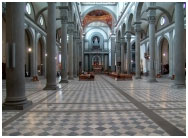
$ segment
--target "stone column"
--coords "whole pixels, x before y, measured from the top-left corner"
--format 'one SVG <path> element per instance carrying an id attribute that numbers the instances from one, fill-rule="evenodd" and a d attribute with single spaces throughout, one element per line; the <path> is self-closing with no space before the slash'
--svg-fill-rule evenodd
<path id="1" fill-rule="evenodd" d="M 88 72 L 88 55 L 84 55 L 85 59 L 84 62 L 85 60 L 85 65 L 84 68 L 85 66 L 85 71 Z"/>
<path id="2" fill-rule="evenodd" d="M 123 38 L 125 37 L 121 38 L 121 73 L 124 73 L 124 62 L 125 48 L 125 38 Z"/>
<path id="3" fill-rule="evenodd" d="M 155 71 L 155 23 L 156 19 L 155 18 L 156 14 L 156 10 L 153 8 L 155 8 L 155 4 L 156 3 L 152 2 L 151 1 L 148 13 L 149 30 L 149 42 L 150 58 L 150 67 L 149 76 L 149 80 L 147 81 L 152 82 L 156 82 Z"/>
<path id="4" fill-rule="evenodd" d="M 79 38 L 77 34 L 76 48 L 75 50 L 76 56 L 76 60 L 75 58 L 76 62 L 76 76 L 80 75 L 79 74 Z"/>
<path id="5" fill-rule="evenodd" d="M 173 87 L 176 88 L 186 87 L 185 86 L 185 58 L 184 49 L 185 51 L 184 44 L 184 18 L 183 3 L 177 2 L 175 5 L 175 29 L 174 46 L 174 68 L 175 78 Z"/>
<path id="6" fill-rule="evenodd" d="M 60 83 L 68 83 L 67 67 L 67 25 L 68 19 L 67 15 L 68 17 L 68 13 L 67 9 L 63 9 L 61 12 L 62 15 L 61 16 L 62 20 L 61 21 L 62 28 L 61 26 L 61 41 L 62 39 L 61 44 L 61 79 Z"/>
<path id="7" fill-rule="evenodd" d="M 85 34 L 83 34 L 82 37 L 82 72 L 84 72 L 84 67 L 85 69 L 84 65 L 85 65 L 84 59 L 84 55 L 85 41 Z"/>
<path id="8" fill-rule="evenodd" d="M 108 70 L 108 55 L 105 55 L 105 71 Z"/>
<path id="9" fill-rule="evenodd" d="M 126 61 L 127 65 L 127 74 L 130 74 L 131 72 L 131 46 L 130 42 L 131 38 L 131 34 L 129 33 L 128 32 L 126 36 L 127 42 L 127 63 Z"/>
<path id="10" fill-rule="evenodd" d="M 77 39 L 78 41 L 77 35 L 77 31 L 74 31 L 73 41 L 74 39 L 73 44 L 73 54 L 74 52 L 73 57 L 73 68 L 74 66 L 73 70 L 73 74 L 76 79 L 77 75 L 77 57 L 78 59 L 77 54 Z"/>
<path id="11" fill-rule="evenodd" d="M 33 66 L 32 64 L 32 78 L 33 76 L 32 81 L 38 81 L 39 80 L 38 77 L 37 63 L 38 51 L 38 42 L 37 44 L 38 38 L 37 40 L 39 33 L 38 35 L 38 31 L 35 30 L 35 37 L 33 43 L 33 48 L 31 52 L 32 54 L 31 53 L 32 62 Z"/>
<path id="12" fill-rule="evenodd" d="M 73 30 L 74 32 L 73 27 L 74 26 L 73 22 L 69 22 L 68 32 L 69 36 L 68 51 L 69 61 L 68 66 L 69 64 L 69 75 L 68 79 L 73 80 L 74 79 L 73 74 Z"/>
<path id="13" fill-rule="evenodd" d="M 141 25 L 140 27 L 141 23 L 142 22 L 135 22 L 135 30 L 136 38 L 135 39 L 136 43 L 135 41 L 136 52 L 135 50 L 136 54 L 135 52 L 136 60 L 136 72 L 135 79 L 141 79 L 141 77 L 140 72 L 141 74 L 140 67 L 140 41 L 141 35 L 140 30 L 141 32 Z"/>
<path id="14" fill-rule="evenodd" d="M 115 72 L 115 34 L 111 35 L 111 71 L 114 72 Z"/>
<path id="15" fill-rule="evenodd" d="M 79 56 L 78 69 L 79 69 L 78 73 L 79 75 L 82 71 L 82 66 L 81 68 L 80 64 L 82 61 L 82 42 L 83 41 L 79 40 L 79 46 L 78 50 Z"/>
<path id="16" fill-rule="evenodd" d="M 43 89 L 46 90 L 54 90 L 58 89 L 56 82 L 56 57 L 55 59 L 56 55 L 56 3 L 54 2 L 50 2 L 52 3 L 48 3 L 48 15 L 47 32 L 47 83 L 45 88 Z"/>
<path id="17" fill-rule="evenodd" d="M 32 50 L 30 53 L 31 63 L 31 75 L 34 79 L 35 73 L 35 50 L 36 46 L 35 48 L 35 43 L 36 39 L 35 41 L 36 37 L 36 32 L 35 30 L 35 35 L 33 39 L 33 41 L 32 45 L 33 43 Z"/>
<path id="18" fill-rule="evenodd" d="M 120 71 L 120 66 L 122 66 L 117 63 L 120 63 L 121 59 L 120 54 L 120 42 L 118 40 L 116 43 L 116 73 L 118 73 L 119 75 Z"/>
<path id="19" fill-rule="evenodd" d="M 24 11 L 25 7 L 25 3 L 21 2 L 15 3 L 8 2 L 6 5 L 6 36 L 7 48 L 6 50 L 7 54 L 6 75 L 6 98 L 2 108 L 4 110 L 22 110 L 32 104 L 32 102 L 27 100 L 26 96 L 25 95 L 25 75 L 24 71 L 25 57 L 25 39 L 24 20 L 24 16 L 25 12 Z"/>
<path id="20" fill-rule="evenodd" d="M 172 78 L 172 75 L 174 75 L 173 70 L 173 60 L 174 62 L 173 57 L 174 57 L 173 50 L 174 46 L 172 45 L 174 45 L 173 40 L 174 42 L 173 35 L 173 30 L 172 30 L 169 32 L 170 36 L 169 49 L 169 78 Z"/>

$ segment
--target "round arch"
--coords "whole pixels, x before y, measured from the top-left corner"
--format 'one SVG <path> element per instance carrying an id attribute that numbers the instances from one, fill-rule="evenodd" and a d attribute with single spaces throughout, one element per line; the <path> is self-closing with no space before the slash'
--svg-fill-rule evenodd
<path id="1" fill-rule="evenodd" d="M 136 4 L 136 6 L 134 16 L 134 20 L 135 22 L 139 22 L 141 18 L 141 13 L 142 15 L 141 11 L 144 3 L 142 2 L 140 2 Z"/>
<path id="2" fill-rule="evenodd" d="M 167 52 L 169 53 L 165 54 L 165 58 L 167 58 L 168 57 L 167 61 L 168 59 L 168 65 L 164 67 L 167 67 L 169 72 L 170 70 L 169 63 L 170 65 L 169 58 L 169 56 L 170 52 L 169 54 L 170 47 L 171 43 L 170 45 L 170 40 L 168 36 L 166 35 L 164 35 L 160 37 L 157 42 L 157 48 L 158 54 L 157 52 L 158 56 L 158 64 L 157 68 L 159 68 L 157 70 L 159 74 L 162 74 L 162 67 L 163 69 L 162 65 L 162 61 L 161 61 L 164 55 L 163 54 L 164 52 L 162 50 L 163 47 L 162 47 L 164 40 L 166 44 L 167 42 L 168 44 L 168 48 L 167 49 L 168 51 Z"/>
<path id="3" fill-rule="evenodd" d="M 107 8 L 103 6 L 98 5 L 96 6 L 91 7 L 84 12 L 83 13 L 81 16 L 82 16 L 82 18 L 83 20 L 85 16 L 90 12 L 94 10 L 103 10 L 111 14 L 115 22 L 116 20 L 117 22 L 117 18 L 114 12 L 108 8 Z"/>
<path id="4" fill-rule="evenodd" d="M 25 77 L 30 77 L 32 74 L 32 68 L 31 70 L 32 66 L 32 60 L 31 55 L 33 55 L 33 48 L 34 50 L 33 46 L 34 48 L 33 42 L 33 38 L 34 40 L 32 32 L 30 28 L 26 28 L 25 31 Z"/>
<path id="5" fill-rule="evenodd" d="M 133 14 L 131 12 L 128 17 L 127 24 L 127 28 L 126 29 L 127 31 L 131 31 L 131 24 L 133 20 Z"/>
<path id="6" fill-rule="evenodd" d="M 126 29 L 126 24 L 124 22 L 121 29 L 121 37 L 124 37 Z"/>
<path id="7" fill-rule="evenodd" d="M 92 45 L 92 41 L 94 37 L 98 37 L 99 39 L 99 45 L 101 49 L 104 45 L 104 37 L 101 33 L 97 32 L 93 32 L 93 34 L 92 32 L 88 38 L 88 46 L 91 47 Z"/>
<path id="8" fill-rule="evenodd" d="M 85 37 L 87 40 L 88 36 L 89 35 L 91 35 L 88 33 L 92 31 L 93 32 L 101 32 L 102 35 L 103 33 L 104 39 L 107 39 L 108 37 L 107 33 L 102 29 L 100 28 L 92 27 L 91 29 L 87 30 L 88 31 L 84 33 L 86 34 Z"/>
<path id="9" fill-rule="evenodd" d="M 40 36 L 37 40 L 37 67 L 38 75 L 41 76 L 45 75 L 45 42 L 44 37 L 40 35 Z"/>
<path id="10" fill-rule="evenodd" d="M 162 75 L 167 74 L 169 74 L 169 42 L 167 38 L 165 37 L 161 37 L 161 39 L 159 41 L 159 54 L 158 52 L 159 56 L 158 54 L 159 58 L 160 72 Z"/>
<path id="11" fill-rule="evenodd" d="M 116 38 L 117 42 L 120 42 L 121 36 L 121 30 L 118 30 L 117 37 Z"/>
<path id="12" fill-rule="evenodd" d="M 85 31 L 89 25 L 95 22 L 100 22 L 106 24 L 106 25 L 111 31 L 111 28 L 104 22 L 100 20 L 95 20 L 95 21 L 88 23 L 84 28 Z M 100 28 L 99 26 L 98 28 Z M 95 26 L 95 28 L 96 28 L 96 27 Z"/>
<path id="13" fill-rule="evenodd" d="M 102 64 L 101 56 L 97 55 L 93 55 L 92 58 L 92 65 L 97 65 L 95 64 L 100 65 Z"/>

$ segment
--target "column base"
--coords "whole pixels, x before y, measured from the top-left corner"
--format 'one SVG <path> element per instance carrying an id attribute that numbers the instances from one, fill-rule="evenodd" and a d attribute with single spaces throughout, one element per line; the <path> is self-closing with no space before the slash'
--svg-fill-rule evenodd
<path id="1" fill-rule="evenodd" d="M 68 83 L 68 80 L 62 80 L 58 83 Z"/>
<path id="2" fill-rule="evenodd" d="M 72 77 L 68 77 L 69 80 L 74 80 L 74 78 Z"/>
<path id="3" fill-rule="evenodd" d="M 178 89 L 185 89 L 186 88 L 185 84 L 173 84 L 172 86 L 171 84 L 171 88 Z"/>
<path id="4" fill-rule="evenodd" d="M 33 76 L 32 81 L 39 81 L 38 76 Z"/>
<path id="5" fill-rule="evenodd" d="M 26 100 L 21 102 L 20 101 L 18 102 L 13 101 L 13 102 L 8 101 L 8 102 L 3 103 L 2 108 L 2 110 L 23 110 L 32 105 L 32 101 Z"/>
<path id="6" fill-rule="evenodd" d="M 135 76 L 135 79 L 141 79 L 141 76 Z"/>
<path id="7" fill-rule="evenodd" d="M 48 85 L 44 88 L 42 89 L 44 90 L 58 90 L 60 88 L 56 85 Z"/>
<path id="8" fill-rule="evenodd" d="M 149 78 L 147 82 L 151 82 L 151 83 L 155 82 L 159 82 L 154 78 L 150 78 L 150 80 Z"/>

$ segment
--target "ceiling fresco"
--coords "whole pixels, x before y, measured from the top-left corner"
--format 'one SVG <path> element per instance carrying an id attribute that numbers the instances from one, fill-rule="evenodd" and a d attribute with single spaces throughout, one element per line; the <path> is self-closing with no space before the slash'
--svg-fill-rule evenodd
<path id="1" fill-rule="evenodd" d="M 112 25 L 112 18 L 111 14 L 110 14 L 107 12 L 103 10 L 95 10 L 90 12 L 84 17 L 83 22 L 83 27 L 85 27 L 90 23 L 92 22 L 99 21 L 106 23 L 111 29 Z"/>

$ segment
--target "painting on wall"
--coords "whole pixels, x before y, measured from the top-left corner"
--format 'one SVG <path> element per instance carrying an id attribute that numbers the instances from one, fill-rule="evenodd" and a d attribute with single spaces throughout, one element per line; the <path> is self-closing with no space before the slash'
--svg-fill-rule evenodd
<path id="1" fill-rule="evenodd" d="M 112 20 L 113 22 L 112 18 L 111 14 L 110 14 L 107 12 L 103 10 L 95 10 L 90 12 L 84 17 L 83 22 L 83 27 L 87 26 L 88 24 L 93 22 L 98 21 L 106 23 L 111 29 L 112 25 Z"/>

